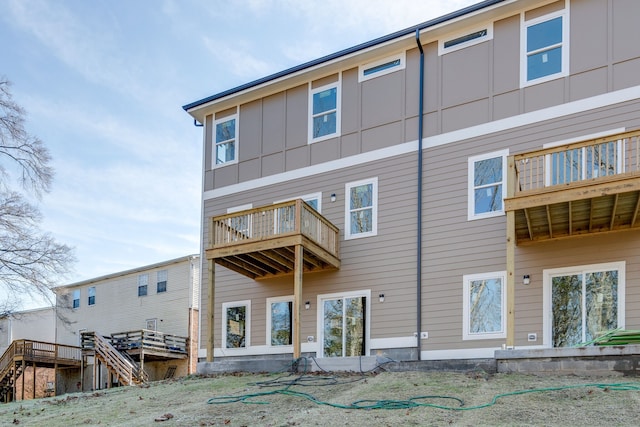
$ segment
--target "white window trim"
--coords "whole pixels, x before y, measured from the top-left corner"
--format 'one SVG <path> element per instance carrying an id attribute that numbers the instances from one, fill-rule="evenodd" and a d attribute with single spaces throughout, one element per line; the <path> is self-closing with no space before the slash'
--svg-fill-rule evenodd
<path id="1" fill-rule="evenodd" d="M 500 271 L 496 272 L 483 273 L 464 275 L 463 278 L 463 340 L 496 339 L 502 339 L 506 338 L 506 317 L 507 313 L 506 306 L 506 271 Z M 495 279 L 500 278 L 502 282 L 501 302 L 502 306 L 501 321 L 501 331 L 488 333 L 472 333 L 469 331 L 470 311 L 469 301 L 470 283 L 477 280 Z"/>
<path id="2" fill-rule="evenodd" d="M 96 298 L 97 300 L 96 293 L 96 287 L 94 286 L 87 288 L 87 306 L 92 306 L 96 305 Z M 90 298 L 93 296 L 93 303 L 90 302 Z M 93 292 L 91 292 L 92 288 L 93 290 Z M 91 295 L 92 293 L 94 294 L 92 295 Z"/>
<path id="3" fill-rule="evenodd" d="M 494 217 L 504 215 L 504 200 L 507 195 L 506 189 L 507 169 L 507 158 L 509 154 L 509 149 L 501 150 L 474 156 L 468 158 L 468 181 L 467 185 L 468 189 L 468 221 Z M 502 197 L 503 201 L 501 210 L 477 214 L 475 214 L 475 185 L 474 174 L 475 170 L 474 166 L 475 162 L 488 159 L 494 158 L 496 157 L 502 157 Z"/>
<path id="4" fill-rule="evenodd" d="M 273 204 L 281 203 L 290 201 L 292 200 L 301 199 L 306 202 L 310 200 L 316 200 L 318 201 L 317 206 L 317 212 L 321 214 L 322 198 L 322 192 L 318 192 L 316 193 L 312 193 L 299 196 L 280 200 L 273 202 Z"/>
<path id="5" fill-rule="evenodd" d="M 586 272 L 593 272 L 611 270 L 618 270 L 618 317 L 617 322 L 619 328 L 625 328 L 625 303 L 626 261 L 620 261 L 614 262 L 550 269 L 543 270 L 543 347 L 548 348 L 552 348 L 552 308 L 551 281 L 552 277 L 560 275 L 577 274 L 582 274 Z"/>
<path id="6" fill-rule="evenodd" d="M 251 346 L 250 342 L 251 330 L 251 300 L 244 300 L 242 301 L 228 302 L 222 304 L 222 335 L 221 348 L 226 352 L 243 352 Z M 227 308 L 238 307 L 241 306 L 246 306 L 245 335 L 245 347 L 241 348 L 226 348 L 227 338 Z"/>
<path id="7" fill-rule="evenodd" d="M 321 294 L 317 296 L 317 336 L 317 343 L 316 358 L 323 358 L 324 326 L 323 300 L 342 298 L 366 297 L 365 320 L 365 356 L 369 353 L 371 348 L 370 327 L 372 314 L 371 309 L 371 290 L 369 289 L 356 291 L 335 293 L 327 294 Z"/>
<path id="8" fill-rule="evenodd" d="M 401 52 L 401 53 L 383 58 L 366 64 L 360 65 L 358 72 L 358 81 L 361 82 L 402 70 L 406 68 L 406 52 Z M 388 63 L 393 62 L 399 60 L 399 64 L 367 75 L 364 74 L 366 70 Z"/>
<path id="9" fill-rule="evenodd" d="M 378 178 L 374 177 L 345 184 L 345 232 L 344 230 L 345 240 L 375 236 L 377 235 L 378 211 Z M 372 183 L 372 229 L 370 232 L 351 234 L 350 213 L 351 213 L 350 206 L 350 188 Z"/>
<path id="10" fill-rule="evenodd" d="M 79 309 L 81 306 L 81 300 L 82 294 L 80 289 L 77 289 L 72 291 L 72 309 Z M 73 306 L 75 299 L 76 301 L 75 295 L 76 291 L 78 296 L 77 300 L 78 302 L 78 306 L 76 307 Z"/>
<path id="11" fill-rule="evenodd" d="M 308 143 L 310 144 L 338 137 L 341 135 L 341 74 L 337 81 L 317 88 L 312 88 L 312 82 L 309 83 L 308 116 Z M 325 135 L 315 138 L 313 136 L 313 98 L 314 94 L 336 87 L 336 133 Z"/>
<path id="12" fill-rule="evenodd" d="M 465 30 L 457 32 L 449 36 L 445 39 L 440 39 L 438 42 L 438 54 L 439 56 L 485 42 L 493 39 L 493 22 L 490 22 L 485 25 L 465 28 Z M 483 36 L 449 47 L 445 47 L 445 43 L 470 34 L 478 32 L 486 29 L 487 34 Z"/>
<path id="13" fill-rule="evenodd" d="M 233 114 L 213 121 L 213 128 L 211 134 L 212 144 L 211 163 L 212 161 L 211 169 L 214 169 L 238 163 L 239 151 L 239 116 L 237 112 Z M 216 136 L 216 130 L 217 124 L 226 122 L 231 120 L 235 120 L 235 128 L 234 151 L 234 159 L 230 161 L 218 164 L 217 165 L 216 158 L 216 149 L 217 145 Z"/>
<path id="14" fill-rule="evenodd" d="M 272 330 L 272 325 L 271 304 L 279 302 L 292 302 L 292 310 L 293 308 L 294 296 L 283 296 L 281 297 L 274 297 L 266 299 L 266 310 L 267 314 L 266 331 L 266 343 L 267 347 L 278 348 L 291 348 L 293 345 L 281 345 L 275 346 L 271 344 L 272 340 L 271 334 Z M 292 335 L 293 333 L 293 324 L 292 326 Z M 226 339 L 224 342 L 226 343 Z M 293 343 L 293 336 L 292 341 Z"/>
<path id="15" fill-rule="evenodd" d="M 227 214 L 239 212 L 244 210 L 248 210 L 253 208 L 252 202 L 248 204 L 243 205 L 227 208 Z"/>
<path id="16" fill-rule="evenodd" d="M 521 13 L 520 38 L 520 86 L 521 88 L 542 83 L 564 77 L 569 74 L 570 45 L 569 16 L 569 2 L 565 0 L 565 9 L 554 12 L 526 21 L 525 18 L 525 12 Z M 562 64 L 561 71 L 557 73 L 531 80 L 527 80 L 527 31 L 528 27 L 553 19 L 558 17 L 562 17 L 562 54 L 561 58 Z"/>

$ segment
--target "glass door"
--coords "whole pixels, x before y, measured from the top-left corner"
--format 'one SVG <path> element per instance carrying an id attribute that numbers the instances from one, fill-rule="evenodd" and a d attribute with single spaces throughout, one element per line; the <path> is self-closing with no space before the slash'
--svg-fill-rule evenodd
<path id="1" fill-rule="evenodd" d="M 323 300 L 323 331 L 324 335 L 323 344 L 323 357 L 338 357 L 359 356 L 365 354 L 365 316 L 366 298 L 362 296 L 357 297 L 350 297 L 329 299 Z"/>
<path id="2" fill-rule="evenodd" d="M 552 341 L 553 347 L 570 347 L 585 342 L 590 341 L 608 331 L 618 327 L 618 270 L 607 270 L 605 271 L 586 271 L 569 274 L 555 275 L 551 277 Z"/>

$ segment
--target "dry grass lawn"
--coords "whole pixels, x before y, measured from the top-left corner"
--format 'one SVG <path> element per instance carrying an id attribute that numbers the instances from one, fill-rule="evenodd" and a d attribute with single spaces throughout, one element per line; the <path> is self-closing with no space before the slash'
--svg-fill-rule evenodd
<path id="1" fill-rule="evenodd" d="M 124 387 L 0 405 L 0 425 L 41 426 L 162 426 L 438 426 L 526 426 L 630 426 L 640 424 L 640 379 L 617 377 L 539 376 L 507 374 L 488 375 L 482 372 L 457 373 L 441 372 L 383 372 L 376 375 L 337 374 L 305 375 L 223 375 L 208 377 L 190 377 L 153 383 L 147 387 Z"/>

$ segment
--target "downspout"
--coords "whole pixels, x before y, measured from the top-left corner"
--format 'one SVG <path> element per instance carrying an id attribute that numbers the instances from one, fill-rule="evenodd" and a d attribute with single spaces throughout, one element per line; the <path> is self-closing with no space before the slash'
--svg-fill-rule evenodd
<path id="1" fill-rule="evenodd" d="M 422 312 L 422 267 L 422 198 L 423 164 L 423 118 L 424 70 L 424 53 L 420 39 L 420 29 L 417 29 L 415 38 L 420 54 L 419 81 L 418 131 L 418 157 L 417 180 L 417 262 L 416 268 L 417 296 L 417 325 L 416 329 L 417 349 L 417 360 L 421 360 L 421 334 Z"/>

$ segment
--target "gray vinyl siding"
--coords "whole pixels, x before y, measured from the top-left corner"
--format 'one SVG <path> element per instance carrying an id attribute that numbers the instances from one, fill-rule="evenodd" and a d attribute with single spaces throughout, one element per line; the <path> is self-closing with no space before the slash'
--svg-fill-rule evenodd
<path id="1" fill-rule="evenodd" d="M 71 296 L 74 289 L 80 289 L 81 295 L 80 308 L 70 310 L 62 297 L 58 299 L 58 310 L 71 323 L 65 324 L 63 320 L 58 320 L 58 342 L 70 345 L 79 345 L 77 330 L 84 329 L 106 335 L 119 332 L 140 330 L 146 328 L 146 319 L 157 319 L 157 330 L 164 333 L 187 337 L 192 293 L 191 291 L 192 281 L 190 260 L 186 260 L 181 262 L 162 266 L 67 288 L 61 289 L 58 294 L 66 292 Z M 167 270 L 167 291 L 162 293 L 157 293 L 157 272 L 161 270 Z M 138 278 L 139 274 L 148 274 L 149 278 L 146 296 L 138 297 Z M 95 305 L 87 306 L 87 290 L 90 286 L 96 288 Z"/>

